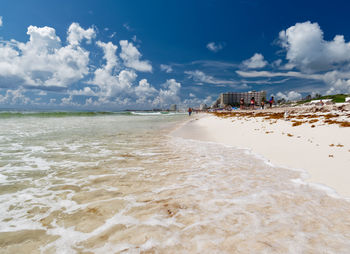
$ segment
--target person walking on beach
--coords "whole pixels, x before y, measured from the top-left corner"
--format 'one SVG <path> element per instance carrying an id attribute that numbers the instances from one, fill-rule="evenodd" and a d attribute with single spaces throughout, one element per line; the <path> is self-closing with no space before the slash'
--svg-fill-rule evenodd
<path id="1" fill-rule="evenodd" d="M 255 99 L 253 96 L 250 101 L 250 105 L 252 110 L 254 110 L 255 104 Z"/>
<path id="2" fill-rule="evenodd" d="M 261 109 L 264 109 L 264 103 L 265 105 L 264 99 L 262 99 L 261 104 Z"/>
<path id="3" fill-rule="evenodd" d="M 191 116 L 192 112 L 192 108 L 190 107 L 189 106 L 188 111 L 189 116 Z"/>
<path id="4" fill-rule="evenodd" d="M 244 100 L 242 97 L 240 100 L 240 109 L 243 110 L 244 108 Z"/>
<path id="5" fill-rule="evenodd" d="M 273 103 L 274 105 L 274 96 L 272 96 L 269 101 L 269 103 L 270 109 L 272 106 Z"/>

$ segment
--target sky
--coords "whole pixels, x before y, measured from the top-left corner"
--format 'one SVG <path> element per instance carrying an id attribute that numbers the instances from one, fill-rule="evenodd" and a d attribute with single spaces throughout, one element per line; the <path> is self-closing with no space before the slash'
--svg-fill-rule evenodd
<path id="1" fill-rule="evenodd" d="M 50 1 L 0 0 L 0 109 L 97 110 L 115 111 L 129 109 L 139 109 L 168 108 L 172 103 L 182 107 L 195 107 L 203 103 L 211 105 L 222 92 L 266 91 L 268 97 L 274 96 L 278 99 L 297 100 L 309 95 L 322 94 L 350 93 L 350 17 L 348 13 L 350 2 L 337 0 L 302 1 L 298 0 L 175 0 L 98 0 L 54 0 Z"/>

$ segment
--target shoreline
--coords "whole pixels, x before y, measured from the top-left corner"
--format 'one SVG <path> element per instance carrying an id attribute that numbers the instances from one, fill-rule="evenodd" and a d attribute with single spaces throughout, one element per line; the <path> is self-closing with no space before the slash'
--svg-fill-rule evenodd
<path id="1" fill-rule="evenodd" d="M 172 132 L 173 136 L 197 140 L 220 143 L 242 149 L 246 149 L 277 167 L 300 171 L 302 175 L 302 180 L 309 184 L 315 184 L 320 188 L 329 187 L 342 197 L 350 198 L 350 150 L 350 128 L 341 126 L 348 126 L 350 115 L 346 104 L 346 109 L 339 110 L 333 107 L 322 112 L 312 112 L 319 109 L 315 107 L 285 108 L 274 108 L 270 110 L 261 110 L 238 112 L 193 115 L 189 121 Z"/>

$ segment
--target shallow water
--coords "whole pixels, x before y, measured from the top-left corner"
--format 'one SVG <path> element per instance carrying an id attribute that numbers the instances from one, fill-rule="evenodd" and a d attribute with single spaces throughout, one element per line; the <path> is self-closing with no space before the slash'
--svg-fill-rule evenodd
<path id="1" fill-rule="evenodd" d="M 169 136 L 169 130 L 184 120 L 186 116 L 176 115 L 100 115 L 90 116 L 39 117 L 35 116 L 17 118 L 9 117 L 0 120 L 0 253 L 211 253 L 350 253 L 350 203 L 321 189 L 314 188 L 302 181 L 300 172 L 274 167 L 246 151 L 217 144 L 182 139 Z"/>

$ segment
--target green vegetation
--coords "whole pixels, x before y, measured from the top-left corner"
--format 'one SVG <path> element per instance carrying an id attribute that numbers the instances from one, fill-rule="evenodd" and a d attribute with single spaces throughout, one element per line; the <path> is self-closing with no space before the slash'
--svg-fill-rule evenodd
<path id="1" fill-rule="evenodd" d="M 346 94 L 335 94 L 337 95 L 333 95 L 319 96 L 320 97 L 304 100 L 298 101 L 297 104 L 303 104 L 311 101 L 317 99 L 317 100 L 326 99 L 332 99 L 332 102 L 337 103 L 345 102 L 345 98 L 348 97 L 350 97 L 350 95 Z"/>
<path id="2" fill-rule="evenodd" d="M 333 95 L 323 96 L 319 99 L 332 99 L 333 102 L 338 103 L 345 102 L 345 98 L 350 96 L 350 95 L 344 94 L 336 94 L 338 95 Z"/>

